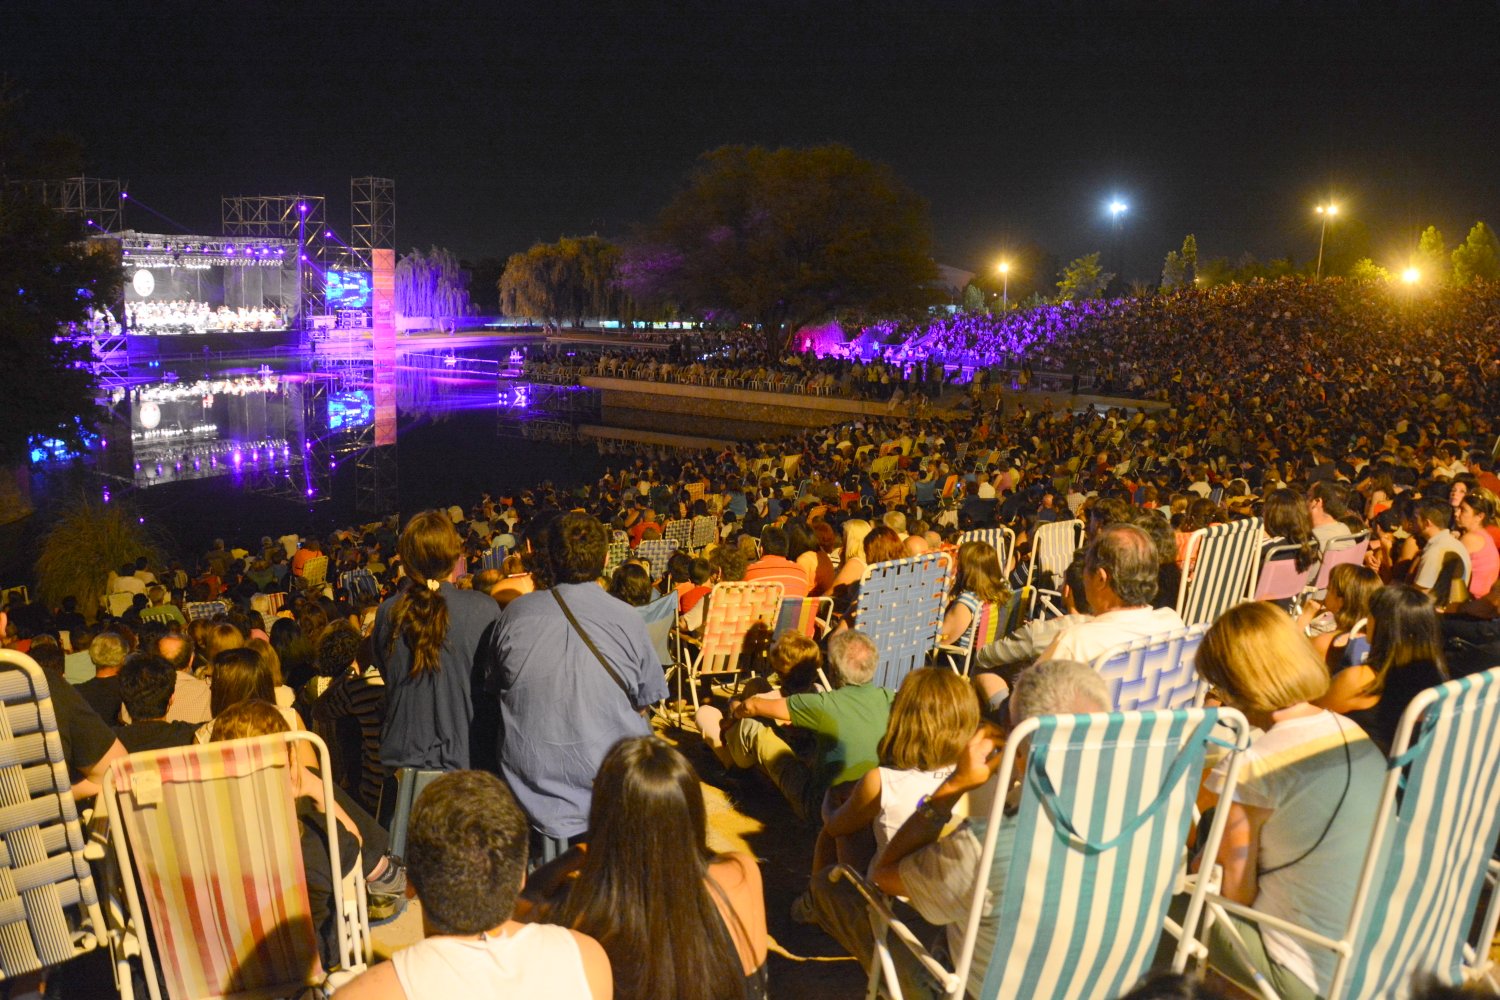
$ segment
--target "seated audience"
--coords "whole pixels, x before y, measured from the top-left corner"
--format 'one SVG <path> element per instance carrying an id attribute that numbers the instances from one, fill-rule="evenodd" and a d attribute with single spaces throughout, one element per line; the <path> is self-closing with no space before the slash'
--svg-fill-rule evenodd
<path id="1" fill-rule="evenodd" d="M 107 724 L 114 725 L 119 721 L 122 698 L 120 672 L 123 664 L 131 652 L 129 641 L 117 631 L 105 631 L 95 636 L 89 645 L 89 655 L 94 668 L 94 677 L 78 686 L 78 692 Z"/>
<path id="2" fill-rule="evenodd" d="M 197 723 L 167 720 L 174 696 L 178 673 L 169 660 L 155 653 L 137 652 L 126 659 L 120 671 L 119 678 L 123 701 L 132 721 L 115 727 L 116 736 L 129 753 L 191 745 L 194 741 Z"/>
<path id="3" fill-rule="evenodd" d="M 1085 550 L 1084 587 L 1092 618 L 1063 629 L 1041 659 L 1069 659 L 1092 664 L 1101 655 L 1124 643 L 1185 626 L 1176 609 L 1152 607 L 1158 580 L 1158 559 L 1151 536 L 1134 525 L 1121 523 L 1104 527 Z"/>

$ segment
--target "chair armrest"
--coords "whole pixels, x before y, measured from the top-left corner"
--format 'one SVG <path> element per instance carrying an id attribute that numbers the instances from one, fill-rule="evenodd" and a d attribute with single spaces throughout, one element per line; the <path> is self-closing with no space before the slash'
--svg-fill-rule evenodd
<path id="1" fill-rule="evenodd" d="M 933 976 L 942 985 L 946 996 L 951 994 L 960 986 L 957 976 L 934 957 L 910 929 L 896 917 L 883 893 L 868 882 L 849 866 L 841 864 L 836 866 L 831 877 L 835 882 L 842 878 L 851 882 L 870 908 L 873 914 L 872 925 L 876 927 L 877 945 L 881 936 L 879 928 L 885 928 L 894 932 L 896 937 Z"/>

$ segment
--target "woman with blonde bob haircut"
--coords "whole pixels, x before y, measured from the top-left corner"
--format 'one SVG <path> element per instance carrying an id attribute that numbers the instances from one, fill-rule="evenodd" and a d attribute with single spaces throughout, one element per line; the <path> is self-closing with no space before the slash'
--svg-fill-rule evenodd
<path id="1" fill-rule="evenodd" d="M 894 697 L 885 734 L 877 747 L 880 764 L 854 783 L 842 803 L 832 791 L 824 796 L 823 826 L 814 855 L 814 874 L 837 861 L 863 871 L 913 812 L 922 798 L 928 795 L 950 775 L 961 752 L 979 727 L 980 707 L 975 689 L 963 677 L 945 668 L 921 668 L 909 674 Z"/>
<path id="2" fill-rule="evenodd" d="M 1222 866 L 1222 894 L 1233 901 L 1329 937 L 1340 937 L 1347 921 L 1382 787 L 1385 758 L 1356 723 L 1311 704 L 1329 690 L 1328 669 L 1286 613 L 1268 602 L 1246 602 L 1226 611 L 1206 634 L 1196 654 L 1196 669 L 1223 702 L 1242 711 L 1261 732 L 1242 755 L 1238 783 L 1231 802 L 1219 801 L 1225 778 L 1224 764 L 1210 772 L 1204 782 L 1202 806 L 1229 809 L 1217 862 Z M 1335 955 L 1265 925 L 1230 917 L 1252 960 L 1248 964 L 1239 957 L 1221 920 L 1208 938 L 1211 965 L 1252 992 L 1257 971 L 1287 1000 L 1327 995 Z"/>

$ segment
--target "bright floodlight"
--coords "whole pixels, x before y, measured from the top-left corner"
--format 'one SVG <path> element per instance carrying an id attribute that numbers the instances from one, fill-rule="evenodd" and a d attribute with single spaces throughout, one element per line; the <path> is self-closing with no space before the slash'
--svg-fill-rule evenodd
<path id="1" fill-rule="evenodd" d="M 1316 213 L 1326 215 L 1331 217 L 1338 215 L 1338 206 L 1331 202 L 1325 205 L 1321 204 L 1316 207 Z"/>
<path id="2" fill-rule="evenodd" d="M 1420 279 L 1421 275 L 1419 270 L 1414 267 L 1408 267 L 1402 273 L 1402 281 L 1408 284 L 1416 284 Z"/>
<path id="3" fill-rule="evenodd" d="M 1003 275 L 1008 273 L 1010 266 L 1008 262 L 1001 262 L 998 266 L 998 272 Z"/>
<path id="4" fill-rule="evenodd" d="M 1111 215 L 1117 217 L 1122 213 L 1126 211 L 1128 207 L 1123 201 L 1117 199 L 1110 202 L 1108 207 Z"/>

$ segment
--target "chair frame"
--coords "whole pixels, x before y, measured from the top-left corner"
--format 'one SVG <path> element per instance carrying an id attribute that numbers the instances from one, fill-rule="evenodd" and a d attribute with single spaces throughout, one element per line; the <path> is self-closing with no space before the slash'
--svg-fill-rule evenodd
<path id="1" fill-rule="evenodd" d="M 1224 611 L 1255 591 L 1260 560 L 1261 518 L 1247 518 L 1196 530 L 1190 537 L 1175 606 L 1187 624 L 1211 623 Z M 1219 542 L 1227 546 L 1228 564 L 1208 566 L 1204 550 L 1206 545 L 1215 547 L 1211 558 L 1220 557 Z M 1211 594 L 1203 590 L 1205 578 L 1223 580 L 1222 587 Z"/>
<path id="2" fill-rule="evenodd" d="M 1073 557 L 1082 543 L 1085 527 L 1082 521 L 1076 519 L 1062 520 L 1036 526 L 1032 533 L 1026 583 L 1036 589 L 1034 601 L 1038 601 L 1054 616 L 1061 616 L 1064 612 L 1051 598 L 1061 599 L 1061 590 L 1039 586 L 1038 571 L 1048 573 L 1060 581 Z M 1073 544 L 1065 559 L 1058 563 L 1063 547 L 1062 537 L 1065 531 L 1072 531 Z"/>
<path id="3" fill-rule="evenodd" d="M 1149 651 L 1156 647 L 1166 646 L 1172 656 L 1171 672 L 1181 673 L 1184 657 L 1195 656 L 1198 647 L 1210 626 L 1200 624 L 1164 632 L 1119 644 L 1097 657 L 1091 666 L 1110 684 L 1112 700 L 1117 711 L 1169 710 L 1202 707 L 1207 694 L 1207 686 L 1194 675 L 1193 697 L 1171 699 L 1165 704 L 1145 704 L 1138 700 L 1122 704 L 1121 697 L 1127 678 L 1116 664 L 1123 664 L 1130 672 L 1129 676 L 1139 679 L 1143 674 L 1136 668 L 1143 665 Z"/>
<path id="4" fill-rule="evenodd" d="M 940 984 L 945 1000 L 964 1000 L 975 953 L 977 932 L 983 915 L 1000 827 L 1006 820 L 1006 794 L 994 794 L 962 943 L 954 969 L 947 969 L 927 951 L 918 938 L 893 913 L 883 894 L 846 866 L 837 867 L 834 878 L 848 878 L 865 898 L 875 930 L 875 952 L 869 973 L 866 997 L 875 1000 L 883 985 L 896 1000 L 904 999 L 886 937 L 891 931 Z M 1197 709 L 1187 713 L 1101 713 L 1094 716 L 1051 716 L 1070 731 L 1102 720 L 1139 719 L 1148 724 L 1151 718 L 1181 714 L 1188 723 L 1215 719 L 1234 733 L 1223 793 L 1231 796 L 1237 783 L 1240 754 L 1249 744 L 1249 724 L 1237 710 L 1222 709 Z M 1179 847 L 1177 887 L 1190 890 L 1189 906 L 1180 926 L 1166 916 L 1161 932 L 1178 936 L 1171 969 L 1180 973 L 1197 946 L 1193 935 L 1206 906 L 1207 884 L 1203 879 L 1185 887 L 1182 882 L 1188 853 L 1184 841 Z M 1025 719 L 1007 738 L 998 772 L 991 782 L 995 789 L 1009 789 L 1018 776 L 1016 766 L 1021 747 L 1031 754 L 1030 738 L 1042 727 L 1042 718 Z M 1207 856 L 1215 856 L 1227 822 L 1227 810 L 1216 811 L 1202 845 Z M 1186 795 L 1196 795 L 1198 784 L 1191 776 L 1186 776 Z M 1078 841 L 1054 824 L 1056 839 Z M 994 908 L 999 909 L 1013 888 L 1009 884 Z M 1177 752 L 1189 752 L 1191 748 L 1185 744 Z"/>
<path id="5" fill-rule="evenodd" d="M 694 642 L 678 634 L 676 661 L 669 671 L 675 675 L 679 728 L 682 723 L 682 687 L 686 683 L 695 714 L 699 707 L 698 684 L 706 676 L 733 674 L 737 677 L 743 670 L 740 662 L 748 633 L 757 622 L 764 622 L 768 631 L 775 628 L 784 594 L 784 586 L 777 582 L 729 582 L 717 584 L 702 600 L 708 602 L 701 638 Z M 748 598 L 758 596 L 765 601 L 769 614 L 736 624 L 726 620 L 730 604 L 725 595 L 743 594 Z"/>
<path id="6" fill-rule="evenodd" d="M 880 654 L 873 683 L 896 691 L 907 674 L 924 664 L 939 637 L 949 577 L 953 570 L 953 560 L 950 553 L 939 551 L 887 561 L 868 567 L 862 584 L 852 626 L 869 634 Z M 930 575 L 930 566 L 941 570 L 929 589 L 917 595 L 921 602 L 911 606 L 901 605 L 900 610 L 905 613 L 898 621 L 895 617 L 897 607 L 871 601 L 872 597 L 883 596 L 879 590 L 871 590 L 868 585 L 874 580 L 913 574 Z"/>
<path id="7" fill-rule="evenodd" d="M 122 796 L 133 793 L 121 787 L 121 775 L 132 762 L 160 758 L 209 759 L 221 753 L 225 743 L 192 746 L 137 754 L 112 764 L 104 776 L 101 799 L 112 818 L 110 833 L 116 874 L 127 906 L 128 924 L 111 930 L 111 949 L 115 962 L 116 984 L 124 1000 L 133 1000 L 134 990 L 127 956 L 134 952 L 141 958 L 150 1000 L 162 1000 L 156 949 L 161 945 L 152 943 L 151 922 L 143 904 L 134 852 L 135 848 L 122 821 Z M 337 835 L 327 838 L 332 888 L 331 902 L 343 966 L 334 972 L 322 968 L 324 988 L 335 988 L 368 968 L 372 954 L 364 880 L 356 863 L 352 899 L 346 890 Z M 300 743 L 309 743 L 317 756 L 321 777 L 324 819 L 331 831 L 337 821 L 330 808 L 334 798 L 331 763 L 327 746 L 317 735 L 306 731 L 293 731 L 231 742 L 285 748 L 289 757 L 288 767 L 297 767 L 295 747 Z M 317 983 L 286 983 L 294 996 Z M 244 996 L 267 996 L 274 988 L 265 987 Z M 302 865 L 300 851 L 297 857 L 285 861 L 290 864 Z"/>
<path id="8" fill-rule="evenodd" d="M 1008 575 L 1008 564 L 1015 550 L 1015 532 L 1007 525 L 999 525 L 991 528 L 975 529 L 963 532 L 956 538 L 959 546 L 968 541 L 986 541 L 996 550 L 1002 574 Z"/>
<path id="9" fill-rule="evenodd" d="M 1361 868 L 1352 910 L 1341 937 L 1334 939 L 1211 893 L 1207 900 L 1210 921 L 1227 914 L 1285 932 L 1312 945 L 1336 952 L 1337 960 L 1327 996 L 1332 1000 L 1352 997 L 1399 995 L 1400 988 L 1410 988 L 1411 967 L 1391 982 L 1370 984 L 1379 991 L 1353 993 L 1350 979 L 1365 958 L 1358 952 L 1364 935 L 1376 925 L 1392 926 L 1377 908 L 1384 898 L 1376 881 L 1384 873 L 1390 837 L 1401 838 L 1400 802 L 1411 801 L 1425 790 L 1407 783 L 1406 768 L 1429 750 L 1437 725 L 1453 721 L 1441 711 L 1483 683 L 1490 688 L 1481 707 L 1489 717 L 1469 721 L 1468 730 L 1476 739 L 1491 734 L 1500 722 L 1500 667 L 1421 691 L 1402 714 L 1388 757 L 1380 804 Z M 1481 979 L 1496 987 L 1488 954 L 1500 919 L 1500 863 L 1493 859 L 1496 836 L 1500 831 L 1500 745 L 1492 746 L 1496 759 L 1491 761 L 1487 801 L 1470 807 L 1472 816 L 1489 816 L 1490 834 L 1479 855 L 1470 907 L 1477 907 L 1481 884 L 1488 882 L 1492 894 L 1475 939 L 1468 937 L 1475 910 L 1471 909 L 1468 919 L 1458 920 L 1462 970 L 1470 980 Z M 1280 1000 L 1272 985 L 1257 971 L 1255 987 L 1266 1000 Z M 1244 946 L 1232 924 L 1226 923 L 1232 944 L 1242 955 Z M 1397 920 L 1404 934 L 1411 934 L 1414 922 Z M 1474 780 L 1477 767 L 1471 764 L 1465 771 L 1465 780 Z M 1463 783 L 1443 781 L 1447 774 L 1433 777 L 1432 785 Z M 1431 720 L 1423 718 L 1436 703 L 1440 707 Z M 1439 809 L 1433 814 L 1453 820 Z M 1463 793 L 1473 795 L 1475 789 L 1463 788 Z M 1472 706 L 1461 710 L 1478 714 Z"/>
<path id="10" fill-rule="evenodd" d="M 9 893 L 6 902 L 21 912 L 6 924 L 6 952 L 30 950 L 17 964 L 9 960 L 18 955 L 0 955 L 0 983 L 8 983 L 97 949 L 107 932 L 96 886 L 85 853 L 89 846 L 78 814 L 61 745 L 48 677 L 32 658 L 14 650 L 0 649 L 0 687 L 4 687 L 4 738 L 0 740 L 0 776 L 5 779 L 6 793 L 3 871 Z"/>

